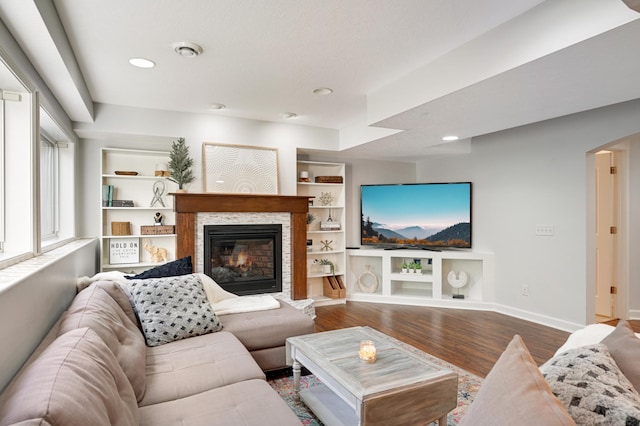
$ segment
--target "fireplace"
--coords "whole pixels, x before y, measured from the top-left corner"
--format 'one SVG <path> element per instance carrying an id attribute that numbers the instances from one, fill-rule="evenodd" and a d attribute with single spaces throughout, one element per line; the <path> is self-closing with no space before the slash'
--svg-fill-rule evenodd
<path id="1" fill-rule="evenodd" d="M 205 225 L 203 234 L 204 238 L 204 273 L 212 278 L 225 290 L 238 295 L 245 295 L 282 292 L 282 224 L 247 224 L 245 225 Z"/>

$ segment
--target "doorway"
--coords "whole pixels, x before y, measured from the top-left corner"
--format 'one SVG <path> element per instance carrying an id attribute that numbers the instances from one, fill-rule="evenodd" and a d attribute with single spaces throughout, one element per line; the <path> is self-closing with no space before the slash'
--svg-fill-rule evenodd
<path id="1" fill-rule="evenodd" d="M 604 150 L 596 153 L 595 158 L 595 200 L 596 206 L 595 225 L 595 267 L 596 271 L 595 294 L 595 319 L 597 323 L 606 322 L 616 317 L 616 309 L 618 282 L 616 273 L 618 264 L 617 251 L 617 233 L 618 229 L 617 220 L 619 212 L 619 194 L 617 158 L 615 151 Z"/>

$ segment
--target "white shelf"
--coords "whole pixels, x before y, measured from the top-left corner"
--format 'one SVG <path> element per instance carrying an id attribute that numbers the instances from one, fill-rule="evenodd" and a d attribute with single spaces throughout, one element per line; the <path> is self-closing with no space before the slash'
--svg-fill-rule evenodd
<path id="1" fill-rule="evenodd" d="M 334 299 L 324 296 L 324 287 L 323 278 L 334 274 L 311 273 L 313 261 L 326 258 L 335 264 L 335 275 L 341 276 L 344 283 L 346 270 L 345 231 L 344 226 L 345 222 L 345 167 L 344 163 L 305 161 L 297 161 L 297 177 L 302 170 L 309 173 L 309 182 L 297 182 L 297 195 L 310 197 L 313 201 L 308 210 L 316 217 L 307 233 L 307 239 L 312 241 L 312 249 L 307 251 L 307 297 L 312 298 L 317 305 L 328 304 L 345 303 L 345 298 Z M 337 223 L 341 224 L 341 229 L 320 230 L 320 223 L 330 216 Z M 318 176 L 341 176 L 344 183 L 317 183 L 313 180 Z M 312 204 L 319 204 L 319 198 L 322 193 L 331 192 L 334 198 L 331 205 L 327 206 Z M 323 246 L 320 240 L 332 240 L 333 251 L 324 251 L 320 250 Z"/>
<path id="2" fill-rule="evenodd" d="M 122 179 L 145 180 L 170 180 L 166 177 L 162 176 L 138 175 L 125 175 L 107 174 L 103 174 L 102 177 L 108 179 Z"/>
<path id="3" fill-rule="evenodd" d="M 103 235 L 102 238 L 107 239 L 129 238 L 157 238 L 170 237 L 175 238 L 177 234 L 158 234 L 146 235 L 138 234 L 135 234 L 131 235 Z"/>
<path id="4" fill-rule="evenodd" d="M 162 265 L 167 262 L 139 262 L 137 263 L 117 264 L 113 264 L 105 263 L 102 265 L 103 269 L 109 269 L 130 268 L 138 268 L 143 267 L 147 268 Z"/>
<path id="5" fill-rule="evenodd" d="M 132 207 L 102 207 L 103 210 L 155 210 L 168 210 L 173 211 L 173 207 L 143 207 L 136 206 Z"/>
<path id="6" fill-rule="evenodd" d="M 475 308 L 492 301 L 494 274 L 494 258 L 492 253 L 469 251 L 443 251 L 360 249 L 348 249 L 347 254 L 348 261 L 347 290 L 347 299 L 352 300 L 386 303 L 399 303 L 432 306 L 443 306 Z M 378 277 L 379 284 L 378 289 L 372 293 L 361 292 L 358 286 L 358 276 L 368 269 Z M 453 295 L 459 291 L 448 284 L 447 276 L 452 271 L 457 273 L 465 271 L 470 281 L 460 291 L 466 298 L 454 300 Z M 419 258 L 423 266 L 422 274 L 399 272 L 402 262 Z"/>
<path id="7" fill-rule="evenodd" d="M 113 148 L 101 148 L 101 166 L 100 187 L 95 188 L 102 195 L 102 185 L 114 185 L 114 199 L 131 200 L 137 205 L 133 207 L 124 207 L 102 206 L 102 197 L 100 197 L 101 241 L 100 270 L 143 270 L 163 264 L 165 262 L 152 262 L 149 253 L 144 249 L 142 241 L 146 239 L 152 240 L 151 244 L 167 250 L 168 261 L 175 260 L 175 248 L 176 234 L 144 235 L 140 233 L 140 227 L 154 224 L 153 212 L 162 212 L 165 224 L 174 226 L 173 200 L 169 193 L 174 192 L 177 185 L 164 176 L 155 176 L 157 165 L 166 165 L 169 161 L 169 152 L 145 150 Z M 109 264 L 110 242 L 129 238 L 140 238 L 139 251 L 140 262 L 123 264 Z M 162 195 L 165 207 L 158 203 L 153 207 L 149 206 L 154 196 L 153 188 L 156 181 L 163 181 L 166 190 Z M 133 235 L 110 235 L 112 222 L 129 222 Z M 139 175 L 116 175 L 115 171 L 135 171 Z"/>

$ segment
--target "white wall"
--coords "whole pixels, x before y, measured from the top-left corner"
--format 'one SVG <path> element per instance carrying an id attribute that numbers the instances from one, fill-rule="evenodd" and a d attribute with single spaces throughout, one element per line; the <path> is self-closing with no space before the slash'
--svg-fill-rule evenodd
<path id="1" fill-rule="evenodd" d="M 496 276 L 494 301 L 506 312 L 539 319 L 565 328 L 592 322 L 587 313 L 586 269 L 587 210 L 586 177 L 587 152 L 640 130 L 640 100 L 626 103 L 474 138 L 470 154 L 429 159 L 420 163 L 417 169 L 417 181 L 458 181 L 469 180 L 473 182 L 473 249 L 494 251 Z M 536 224 L 554 225 L 554 237 L 538 237 L 533 234 Z M 632 256 L 638 254 L 638 229 L 636 224 L 633 251 Z M 639 292 L 636 287 L 632 291 L 633 305 L 637 310 Z M 638 202 L 636 198 L 630 218 L 638 217 Z M 521 296 L 521 285 L 529 285 L 529 297 Z M 630 283 L 638 282 L 640 278 L 637 268 Z M 636 164 L 638 147 L 634 146 Z M 633 176 L 637 183 L 637 167 Z"/>
<path id="2" fill-rule="evenodd" d="M 278 148 L 279 180 L 279 193 L 283 195 L 296 195 L 296 163 L 297 148 L 337 150 L 339 139 L 336 130 L 217 116 L 213 114 L 193 114 L 163 111 L 158 111 L 98 104 L 96 108 L 96 123 L 76 123 L 76 130 L 82 139 L 81 160 L 84 165 L 82 194 L 86 194 L 81 204 L 84 215 L 80 235 L 100 235 L 100 147 L 113 147 L 169 150 L 174 139 L 184 137 L 194 160 L 194 173 L 197 179 L 187 186 L 188 192 L 202 192 L 202 142 L 210 142 Z"/>

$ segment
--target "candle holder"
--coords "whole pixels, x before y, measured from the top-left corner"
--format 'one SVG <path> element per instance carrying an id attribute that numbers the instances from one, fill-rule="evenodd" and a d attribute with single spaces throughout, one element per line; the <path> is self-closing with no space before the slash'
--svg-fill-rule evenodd
<path id="1" fill-rule="evenodd" d="M 367 363 L 374 363 L 376 360 L 376 348 L 374 342 L 370 340 L 364 340 L 360 342 L 359 351 L 359 355 L 360 359 Z"/>

